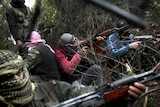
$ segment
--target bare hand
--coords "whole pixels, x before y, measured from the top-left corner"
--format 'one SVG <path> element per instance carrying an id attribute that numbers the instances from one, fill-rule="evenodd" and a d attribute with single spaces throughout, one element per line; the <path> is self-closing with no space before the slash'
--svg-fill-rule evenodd
<path id="1" fill-rule="evenodd" d="M 131 49 L 136 49 L 140 46 L 141 42 L 142 41 L 137 41 L 130 43 L 129 46 Z"/>
<path id="2" fill-rule="evenodd" d="M 87 46 L 83 46 L 85 47 L 80 48 L 79 53 L 80 55 L 84 56 L 88 54 L 88 51 L 89 47 Z"/>
<path id="3" fill-rule="evenodd" d="M 96 37 L 97 41 L 104 41 L 106 37 L 104 36 L 98 36 Z"/>
<path id="4" fill-rule="evenodd" d="M 146 88 L 145 85 L 142 84 L 138 82 L 133 83 L 135 84 L 129 86 L 128 94 L 133 98 L 136 99 L 143 93 L 144 93 Z"/>
<path id="5" fill-rule="evenodd" d="M 160 43 L 160 38 L 156 38 L 156 43 Z"/>
<path id="6" fill-rule="evenodd" d="M 22 47 L 23 43 L 23 42 L 19 40 L 17 41 L 16 42 L 17 47 Z"/>

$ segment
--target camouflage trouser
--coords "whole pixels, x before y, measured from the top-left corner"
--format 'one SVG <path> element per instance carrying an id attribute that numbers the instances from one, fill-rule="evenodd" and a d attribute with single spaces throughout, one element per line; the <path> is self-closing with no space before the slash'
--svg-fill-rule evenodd
<path id="1" fill-rule="evenodd" d="M 74 87 L 70 84 L 65 82 L 54 80 L 47 82 L 37 83 L 37 86 L 35 90 L 33 99 L 31 103 L 26 107 L 50 107 L 54 105 L 74 97 L 78 96 L 82 94 L 90 91 L 94 89 L 93 87 L 89 87 L 85 88 Z"/>

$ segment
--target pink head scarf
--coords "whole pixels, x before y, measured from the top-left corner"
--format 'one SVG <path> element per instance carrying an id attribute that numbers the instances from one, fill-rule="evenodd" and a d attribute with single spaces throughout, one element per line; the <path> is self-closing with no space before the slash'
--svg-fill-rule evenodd
<path id="1" fill-rule="evenodd" d="M 35 47 L 40 43 L 42 43 L 47 46 L 50 50 L 51 52 L 55 53 L 53 49 L 51 48 L 52 47 L 45 43 L 47 42 L 43 39 L 41 39 L 41 37 L 39 33 L 35 31 L 32 31 L 30 39 L 30 41 L 25 43 L 25 47 L 29 48 L 27 49 L 29 50 L 33 49 Z"/>

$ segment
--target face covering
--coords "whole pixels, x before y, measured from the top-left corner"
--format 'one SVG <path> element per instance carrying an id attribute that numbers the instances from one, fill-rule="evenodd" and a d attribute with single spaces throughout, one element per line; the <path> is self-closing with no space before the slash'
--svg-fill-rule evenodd
<path id="1" fill-rule="evenodd" d="M 31 82 L 29 78 L 29 74 L 21 56 L 17 55 L 10 51 L 2 50 L 0 50 L 0 88 L 0 101 L 5 104 L 12 107 L 14 105 L 24 105 L 28 103 L 32 100 L 33 94 L 32 89 Z"/>
<path id="2" fill-rule="evenodd" d="M 25 5 L 25 0 L 17 0 L 13 1 L 13 0 L 12 1 L 11 3 L 12 7 L 18 8 L 22 8 L 25 7 L 24 3 Z"/>

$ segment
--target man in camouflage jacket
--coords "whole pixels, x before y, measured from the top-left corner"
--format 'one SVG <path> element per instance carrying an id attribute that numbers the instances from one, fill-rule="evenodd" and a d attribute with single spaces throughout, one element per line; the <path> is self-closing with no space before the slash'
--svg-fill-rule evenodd
<path id="1" fill-rule="evenodd" d="M 28 71 L 25 63 L 21 56 L 18 55 L 13 52 L 6 50 L 0 50 L 0 88 L 1 86 L 0 93 L 0 105 L 3 107 L 54 107 L 54 105 L 58 103 L 80 95 L 84 93 L 88 92 L 95 89 L 92 87 L 78 88 L 80 87 L 74 87 L 68 83 L 56 80 L 51 80 L 47 82 L 36 83 L 32 83 L 30 80 Z M 143 93 L 145 89 L 144 85 L 139 83 L 135 83 L 134 85 L 129 87 L 129 89 L 128 93 L 135 98 L 137 98 Z"/>

